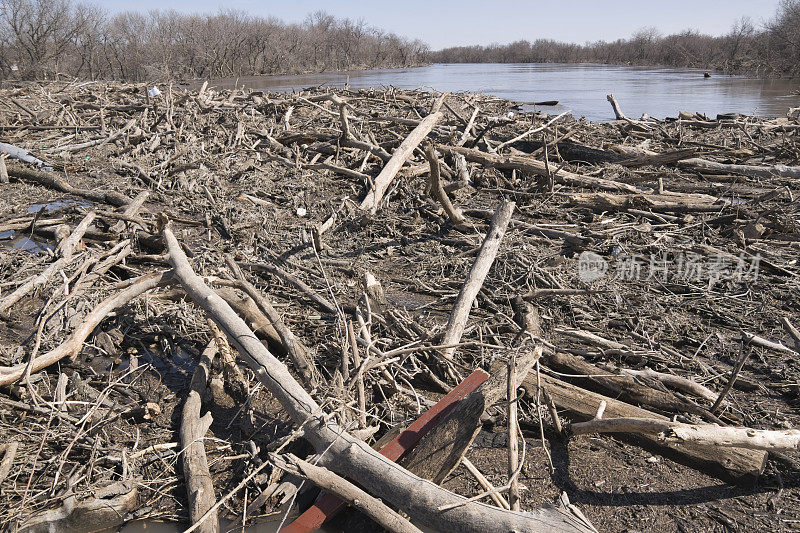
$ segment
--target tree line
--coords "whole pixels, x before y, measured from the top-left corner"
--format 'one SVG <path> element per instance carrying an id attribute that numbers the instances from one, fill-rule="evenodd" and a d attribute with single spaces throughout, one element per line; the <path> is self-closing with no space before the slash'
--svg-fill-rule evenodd
<path id="1" fill-rule="evenodd" d="M 185 14 L 174 11 L 126 12 L 112 15 L 98 5 L 67 0 L 0 0 L 0 79 L 51 79 L 62 76 L 90 79 L 114 79 L 130 81 L 228 77 L 269 74 L 289 74 L 354 69 L 415 66 L 427 62 L 428 46 L 421 41 L 409 39 L 371 27 L 362 21 L 337 18 L 325 12 L 314 12 L 299 24 L 287 24 L 275 18 L 254 16 L 241 11 L 225 10 L 212 14 Z"/>
<path id="2" fill-rule="evenodd" d="M 689 30 L 676 34 L 663 36 L 654 27 L 638 31 L 629 39 L 621 39 L 611 42 L 602 41 L 580 45 L 542 39 L 532 41 L 522 40 L 504 45 L 450 47 L 430 54 L 429 60 L 444 63 L 465 63 L 486 62 L 509 63 L 575 63 L 582 62 L 717 69 L 729 73 L 746 73 L 764 76 L 800 76 L 800 0 L 783 0 L 773 18 L 758 29 L 749 19 L 743 18 L 736 22 L 728 34 L 716 37 Z"/>

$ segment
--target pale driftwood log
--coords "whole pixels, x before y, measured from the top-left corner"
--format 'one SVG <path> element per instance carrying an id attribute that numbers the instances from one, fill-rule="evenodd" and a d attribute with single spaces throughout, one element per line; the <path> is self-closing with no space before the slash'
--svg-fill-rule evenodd
<path id="1" fill-rule="evenodd" d="M 73 152 L 79 151 L 84 149 L 109 143 L 115 141 L 121 137 L 136 124 L 136 119 L 131 119 L 120 129 L 108 136 L 101 138 L 72 145 L 56 147 L 46 150 L 50 153 Z"/>
<path id="2" fill-rule="evenodd" d="M 771 350 L 773 351 L 785 353 L 796 356 L 800 355 L 796 351 L 789 348 L 780 343 L 771 341 L 747 332 L 742 332 L 742 341 L 746 344 L 750 344 Z"/>
<path id="3" fill-rule="evenodd" d="M 767 452 L 738 448 L 721 448 L 713 446 L 689 445 L 679 445 L 661 441 L 650 435 L 635 435 L 635 441 L 658 453 L 674 457 L 687 464 L 714 474 L 724 479 L 739 482 L 750 483 L 761 474 L 766 464 Z M 589 420 L 593 419 L 601 402 L 606 402 L 606 415 L 610 418 L 644 418 L 667 422 L 667 417 L 643 409 L 572 385 L 543 374 L 539 377 L 541 386 L 546 391 L 559 409 L 565 410 L 578 420 Z M 530 378 L 523 380 L 522 385 L 531 396 L 535 398 L 538 389 L 537 380 Z"/>
<path id="4" fill-rule="evenodd" d="M 226 263 L 237 279 L 240 287 L 256 304 L 268 319 L 276 332 L 299 374 L 308 381 L 312 389 L 319 384 L 319 377 L 308 349 L 292 332 L 285 324 L 278 313 L 267 299 L 245 278 L 243 273 L 232 257 L 226 256 Z"/>
<path id="5" fill-rule="evenodd" d="M 258 306 L 255 301 L 247 295 L 243 297 L 238 294 L 233 288 L 227 287 L 216 288 L 217 294 L 225 300 L 237 313 L 241 317 L 246 321 L 256 334 L 276 346 L 282 346 L 282 340 L 268 318 Z"/>
<path id="6" fill-rule="evenodd" d="M 607 99 L 611 105 L 615 115 L 616 120 L 630 120 L 623 113 L 619 104 L 613 94 L 608 94 Z"/>
<path id="7" fill-rule="evenodd" d="M 639 194 L 644 194 L 648 192 L 635 186 L 607 179 L 577 174 L 563 170 L 550 168 L 543 162 L 528 156 L 490 154 L 479 150 L 455 146 L 438 145 L 438 148 L 442 151 L 454 154 L 461 154 L 469 161 L 479 163 L 486 167 L 512 170 L 514 169 L 536 175 L 547 176 L 551 174 L 556 182 L 583 187 L 620 192 L 627 192 Z"/>
<path id="8" fill-rule="evenodd" d="M 142 208 L 149 195 L 149 191 L 145 190 L 138 194 L 125 208 L 122 216 L 131 218 L 135 217 L 140 209 Z M 109 229 L 109 233 L 115 234 L 121 232 L 125 227 L 125 220 L 122 219 L 117 222 Z"/>
<path id="9" fill-rule="evenodd" d="M 785 316 L 781 318 L 781 322 L 786 330 L 793 339 L 796 349 L 800 350 L 800 331 L 797 330 L 788 317 Z"/>
<path id="10" fill-rule="evenodd" d="M 445 114 L 439 110 L 446 95 L 444 93 L 437 101 L 431 113 L 426 117 L 420 123 L 399 146 L 374 181 L 374 188 L 369 192 L 360 205 L 361 209 L 375 213 L 387 189 L 400 169 L 413 153 L 415 149 L 427 136 L 433 128 Z"/>
<path id="11" fill-rule="evenodd" d="M 327 469 L 307 462 L 291 454 L 281 455 L 271 454 L 272 461 L 280 469 L 295 475 L 306 478 L 314 484 L 328 492 L 335 495 L 345 502 L 361 511 L 378 524 L 389 531 L 396 533 L 422 533 L 422 531 L 385 504 L 350 482 Z"/>
<path id="12" fill-rule="evenodd" d="M 518 477 L 519 455 L 518 430 L 517 426 L 518 422 L 517 390 L 517 364 L 516 357 L 512 356 L 507 371 L 507 400 L 508 404 L 507 415 L 508 453 L 508 462 L 509 484 L 508 500 L 511 510 L 517 511 L 520 510 L 520 498 Z"/>
<path id="13" fill-rule="evenodd" d="M 51 365 L 65 357 L 75 357 L 81 350 L 84 342 L 95 328 L 108 314 L 125 305 L 138 296 L 160 285 L 165 284 L 171 281 L 171 274 L 167 272 L 160 272 L 142 276 L 132 281 L 128 287 L 108 297 L 99 304 L 84 318 L 82 323 L 77 327 L 68 340 L 52 350 L 34 359 L 31 365 L 30 373 L 36 372 Z M 24 363 L 9 367 L 0 367 L 0 386 L 13 383 L 23 377 L 28 363 Z"/>
<path id="14" fill-rule="evenodd" d="M 18 447 L 18 442 L 13 441 L 0 445 L 0 454 L 2 454 L 2 459 L 0 462 L 0 485 L 8 475 L 10 471 L 14 461 Z"/>
<path id="15" fill-rule="evenodd" d="M 96 214 L 92 211 L 86 215 L 71 234 L 59 243 L 55 252 L 61 256 L 48 266 L 45 270 L 17 288 L 9 295 L 0 300 L 0 315 L 4 315 L 8 313 L 9 309 L 28 293 L 45 284 L 49 281 L 52 276 L 69 264 L 75 249 L 93 221 Z"/>
<path id="16" fill-rule="evenodd" d="M 699 445 L 703 446 L 773 451 L 787 451 L 800 449 L 800 430 L 759 430 L 743 427 L 731 427 L 712 425 L 687 424 L 668 420 L 656 420 L 648 418 L 608 418 L 576 423 L 569 425 L 570 434 L 581 435 L 596 433 L 630 433 L 652 435 L 661 441 L 686 445 Z"/>
<path id="17" fill-rule="evenodd" d="M 482 427 L 481 418 L 489 408 L 507 396 L 508 370 L 504 365 L 497 365 L 491 376 L 479 387 L 459 402 L 439 423 L 399 460 L 399 464 L 423 478 L 439 484 L 457 466 Z M 521 382 L 541 355 L 541 346 L 521 353 L 517 358 L 517 379 Z"/>
<path id="18" fill-rule="evenodd" d="M 766 178 L 775 177 L 800 178 L 800 167 L 796 166 L 777 165 L 769 166 L 730 164 L 721 163 L 699 158 L 692 158 L 678 162 L 678 167 L 699 172 L 704 172 L 714 174 L 735 174 L 753 177 L 761 177 Z"/>
<path id="19" fill-rule="evenodd" d="M 451 346 L 443 351 L 443 355 L 448 359 L 452 359 L 456 348 L 452 346 L 459 343 L 467 322 L 472 305 L 493 263 L 514 211 L 515 202 L 504 200 L 496 211 L 488 231 L 466 280 L 460 291 L 447 325 L 444 331 L 441 344 Z"/>
<path id="20" fill-rule="evenodd" d="M 7 169 L 10 177 L 27 182 L 35 183 L 60 192 L 82 197 L 95 202 L 108 204 L 119 207 L 129 204 L 132 200 L 128 197 L 115 191 L 108 191 L 89 189 L 85 189 L 74 187 L 67 182 L 65 178 L 54 172 L 44 172 L 10 165 Z"/>
<path id="21" fill-rule="evenodd" d="M 75 495 L 70 495 L 65 499 L 61 508 L 36 514 L 21 524 L 18 530 L 22 533 L 50 533 L 54 531 L 102 531 L 114 529 L 125 521 L 127 514 L 135 510 L 138 505 L 138 496 L 137 485 L 135 481 L 116 482 L 109 486 L 93 490 L 90 497 L 85 500 L 79 501 Z"/>
<path id="22" fill-rule="evenodd" d="M 195 274 L 168 224 L 162 231 L 176 276 L 192 300 L 213 319 L 252 368 L 256 376 L 281 404 L 295 423 L 302 426 L 305 438 L 322 454 L 321 465 L 338 473 L 356 479 L 369 493 L 392 503 L 421 524 L 444 531 L 481 533 L 488 530 L 547 531 L 591 531 L 592 527 L 567 508 L 543 509 L 521 514 L 478 503 L 466 503 L 466 499 L 419 478 L 371 449 L 367 444 L 351 436 L 324 414 L 316 402 L 291 375 L 283 364 L 272 355 L 238 315 Z M 457 508 L 439 512 L 438 507 L 455 504 Z"/>
<path id="23" fill-rule="evenodd" d="M 569 202 L 571 206 L 591 209 L 597 211 L 616 211 L 632 209 L 674 212 L 716 212 L 731 204 L 731 201 L 702 194 L 665 192 L 661 194 L 635 194 L 623 195 L 598 192 L 596 193 L 577 193 L 569 196 Z"/>
<path id="24" fill-rule="evenodd" d="M 5 161 L 8 156 L 6 153 L 0 152 L 0 183 L 6 184 L 9 183 L 9 177 Z"/>
<path id="25" fill-rule="evenodd" d="M 648 368 L 640 370 L 636 370 L 624 368 L 618 368 L 620 372 L 636 377 L 643 377 L 657 380 L 670 387 L 709 401 L 713 403 L 717 398 L 718 394 L 704 386 L 692 380 L 677 375 L 658 372 Z"/>
<path id="26" fill-rule="evenodd" d="M 183 407 L 180 434 L 182 451 L 181 455 L 186 491 L 189 503 L 190 522 L 194 524 L 207 512 L 212 508 L 216 500 L 213 483 L 209 468 L 203 440 L 213 421 L 210 411 L 201 417 L 202 399 L 205 393 L 210 376 L 213 359 L 218 350 L 216 344 L 212 340 L 203 352 L 191 380 L 189 393 Z M 197 529 L 203 533 L 217 533 L 219 529 L 219 521 L 215 511 Z"/>
<path id="27" fill-rule="evenodd" d="M 442 186 L 440 174 L 439 161 L 432 143 L 425 146 L 425 154 L 430 166 L 430 177 L 429 184 L 431 196 L 441 204 L 448 217 L 454 225 L 464 224 L 465 220 L 464 216 L 460 209 L 454 207 L 450 199 Z"/>

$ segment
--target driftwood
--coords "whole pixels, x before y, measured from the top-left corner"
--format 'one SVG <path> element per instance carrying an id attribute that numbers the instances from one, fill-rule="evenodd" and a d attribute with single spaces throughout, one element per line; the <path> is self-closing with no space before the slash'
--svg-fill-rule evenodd
<path id="1" fill-rule="evenodd" d="M 75 357 L 81 350 L 86 339 L 102 320 L 110 313 L 122 307 L 138 296 L 160 285 L 171 281 L 171 274 L 167 272 L 146 274 L 131 282 L 128 287 L 108 297 L 95 307 L 65 342 L 52 350 L 34 359 L 31 363 L 30 373 L 36 372 L 66 357 Z M 0 385 L 7 385 L 21 379 L 25 374 L 27 363 L 7 367 L 0 367 Z"/>
<path id="2" fill-rule="evenodd" d="M 67 182 L 65 178 L 53 172 L 45 172 L 14 166 L 9 166 L 7 170 L 10 177 L 24 181 L 38 184 L 57 191 L 81 197 L 95 202 L 104 203 L 119 207 L 129 204 L 133 200 L 128 197 L 118 192 L 78 188 L 71 185 Z"/>
<path id="3" fill-rule="evenodd" d="M 766 464 L 766 452 L 737 448 L 727 448 L 723 449 L 713 446 L 681 446 L 665 442 L 648 435 L 637 435 L 635 440 L 659 453 L 673 457 L 689 465 L 735 482 L 749 483 L 760 475 Z M 606 403 L 605 413 L 608 418 L 646 418 L 661 421 L 668 421 L 667 417 L 640 408 L 575 386 L 543 374 L 539 377 L 541 385 L 559 409 L 565 410 L 578 420 L 593 420 L 602 401 Z M 536 380 L 529 377 L 521 384 L 532 397 L 536 397 L 538 386 Z"/>
<path id="4" fill-rule="evenodd" d="M 187 494 L 189 502 L 190 521 L 193 525 L 207 512 L 212 508 L 216 500 L 212 478 L 210 474 L 203 440 L 213 421 L 210 411 L 200 417 L 202 402 L 210 376 L 213 358 L 218 350 L 213 340 L 204 351 L 192 377 L 189 393 L 183 407 L 180 435 L 182 450 L 181 456 Z M 214 510 L 197 529 L 202 533 L 217 533 L 219 529 L 219 521 Z"/>
<path id="5" fill-rule="evenodd" d="M 585 187 L 617 192 L 621 191 L 638 194 L 645 194 L 647 192 L 635 186 L 603 178 L 581 175 L 564 170 L 550 168 L 543 162 L 527 156 L 504 156 L 486 153 L 478 150 L 454 146 L 439 145 L 439 149 L 447 153 L 463 155 L 469 161 L 479 163 L 489 168 L 514 169 L 536 175 L 548 177 L 552 174 L 556 182 Z"/>
<path id="6" fill-rule="evenodd" d="M 59 243 L 57 250 L 60 256 L 57 260 L 50 265 L 41 273 L 20 286 L 12 293 L 0 301 L 0 315 L 6 314 L 10 308 L 26 295 L 37 288 L 47 283 L 53 275 L 66 266 L 71 260 L 76 247 L 79 245 L 83 236 L 95 218 L 95 212 L 89 212 L 78 225 L 72 233 Z"/>
<path id="7" fill-rule="evenodd" d="M 27 519 L 19 528 L 19 532 L 30 533 L 49 533 L 55 531 L 101 531 L 115 528 L 124 522 L 128 513 L 136 509 L 138 505 L 138 495 L 137 484 L 134 480 L 116 483 L 93 491 L 88 499 L 79 501 L 75 494 L 66 497 L 61 508 L 41 513 Z"/>
<path id="8" fill-rule="evenodd" d="M 639 383 L 630 374 L 609 375 L 609 371 L 600 368 L 576 356 L 563 353 L 556 353 L 547 356 L 545 360 L 549 366 L 568 371 L 575 374 L 586 376 L 588 382 L 595 384 L 614 397 L 629 402 L 651 407 L 667 413 L 678 413 L 683 412 L 698 415 L 710 420 L 717 420 L 708 410 L 688 401 L 682 400 L 670 392 L 657 390 Z"/>
<path id="9" fill-rule="evenodd" d="M 459 225 L 464 223 L 465 219 L 463 214 L 460 209 L 454 207 L 450 199 L 441 184 L 439 162 L 438 157 L 432 144 L 425 145 L 425 154 L 430 166 L 430 179 L 429 184 L 431 196 L 441 204 L 444 210 L 453 224 Z"/>
<path id="10" fill-rule="evenodd" d="M 381 526 L 389 531 L 397 533 L 422 533 L 420 530 L 399 514 L 387 506 L 380 500 L 372 496 L 352 483 L 324 468 L 312 464 L 289 454 L 285 456 L 280 456 L 273 454 L 271 457 L 275 465 L 279 468 L 293 474 L 304 477 L 319 487 L 335 495 L 363 512 Z"/>
<path id="11" fill-rule="evenodd" d="M 596 433 L 627 433 L 653 435 L 660 441 L 685 445 L 698 445 L 702 446 L 772 451 L 791 451 L 800 449 L 800 430 L 759 430 L 742 427 L 728 427 L 713 425 L 688 424 L 666 420 L 657 420 L 646 418 L 608 418 L 570 424 L 569 430 L 572 435 L 582 435 Z"/>
<path id="12" fill-rule="evenodd" d="M 570 512 L 560 509 L 544 509 L 524 514 L 511 512 L 478 503 L 466 503 L 465 499 L 417 477 L 374 451 L 361 441 L 350 436 L 334 423 L 324 417 L 318 405 L 291 375 L 283 364 L 278 361 L 255 336 L 238 315 L 195 274 L 168 224 L 163 233 L 175 275 L 190 297 L 213 319 L 252 368 L 258 378 L 283 406 L 290 417 L 303 428 L 303 434 L 320 452 L 325 451 L 321 466 L 357 479 L 368 492 L 394 504 L 420 523 L 440 530 L 481 532 L 497 528 L 533 531 L 592 531 L 590 527 Z M 454 504 L 459 507 L 439 512 L 439 507 Z"/>
<path id="13" fill-rule="evenodd" d="M 591 209 L 597 211 L 614 211 L 632 209 L 674 212 L 716 212 L 731 204 L 730 200 L 725 200 L 706 195 L 674 193 L 622 195 L 603 193 L 581 193 L 569 195 L 569 202 L 571 206 Z"/>
<path id="14" fill-rule="evenodd" d="M 473 302 L 479 291 L 493 263 L 514 211 L 515 202 L 504 200 L 495 213 L 489 229 L 471 269 L 456 301 L 442 337 L 442 345 L 453 345 L 460 342 Z M 453 358 L 455 347 L 451 347 L 444 350 L 443 355 L 449 359 Z"/>
<path id="15" fill-rule="evenodd" d="M 380 173 L 374 180 L 374 187 L 367 195 L 360 205 L 361 209 L 375 213 L 387 189 L 399 170 L 412 154 L 415 149 L 430 132 L 444 114 L 439 110 L 446 95 L 444 93 L 435 104 L 431 113 L 424 119 L 418 125 L 400 145 Z"/>
<path id="16" fill-rule="evenodd" d="M 0 460 L 0 484 L 8 476 L 14 461 L 18 447 L 18 442 L 12 441 L 0 446 L 0 454 L 2 454 L 2 460 Z"/>

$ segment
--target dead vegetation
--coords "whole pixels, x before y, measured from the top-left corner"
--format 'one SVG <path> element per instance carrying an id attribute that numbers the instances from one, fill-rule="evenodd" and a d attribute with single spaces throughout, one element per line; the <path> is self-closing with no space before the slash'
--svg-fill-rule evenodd
<path id="1" fill-rule="evenodd" d="M 438 95 L 419 91 L 310 89 L 296 94 L 163 88 L 163 94 L 149 98 L 140 86 L 103 83 L 24 85 L 1 92 L 0 177 L 8 176 L 0 202 L 0 491 L 0 520 L 9 530 L 100 529 L 138 518 L 187 521 L 203 531 L 217 531 L 219 517 L 240 523 L 311 506 L 314 485 L 333 491 L 286 531 L 311 531 L 320 515 L 334 515 L 342 498 L 389 529 L 569 531 L 738 527 L 778 530 L 798 524 L 797 429 L 800 220 L 798 120 L 685 114 L 670 121 L 629 119 L 614 100 L 619 121 L 597 124 L 525 110 L 498 98 L 468 94 Z M 344 530 L 371 529 L 353 515 L 338 518 Z"/>

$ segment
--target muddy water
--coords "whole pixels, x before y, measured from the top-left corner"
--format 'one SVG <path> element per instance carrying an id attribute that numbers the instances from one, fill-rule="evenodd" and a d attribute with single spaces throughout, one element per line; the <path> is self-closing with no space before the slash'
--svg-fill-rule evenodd
<path id="1" fill-rule="evenodd" d="M 785 116 L 788 108 L 800 106 L 800 95 L 791 94 L 800 90 L 800 80 L 769 80 L 716 74 L 704 79 L 703 70 L 632 67 L 589 64 L 437 64 L 418 68 L 371 70 L 354 72 L 288 76 L 251 77 L 216 81 L 211 84 L 219 87 L 246 86 L 256 89 L 288 91 L 319 85 L 342 87 L 348 80 L 352 88 L 393 86 L 406 89 L 423 88 L 454 92 L 464 91 L 486 93 L 519 102 L 559 101 L 559 106 L 543 108 L 549 112 L 571 110 L 576 117 L 584 116 L 591 121 L 613 121 L 614 116 L 606 99 L 607 94 L 614 93 L 627 116 L 639 118 L 644 112 L 655 118 L 675 117 L 680 111 L 701 112 L 713 117 L 723 113 L 754 114 L 767 117 Z"/>

